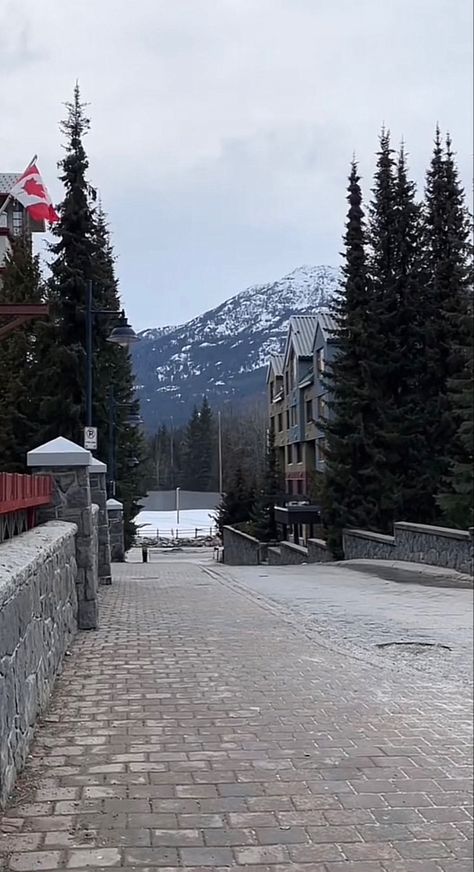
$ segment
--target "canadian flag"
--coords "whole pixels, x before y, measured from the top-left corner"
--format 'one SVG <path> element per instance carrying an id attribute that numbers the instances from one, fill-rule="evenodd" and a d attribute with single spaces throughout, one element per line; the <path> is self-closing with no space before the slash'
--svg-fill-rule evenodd
<path id="1" fill-rule="evenodd" d="M 33 221 L 47 221 L 51 223 L 59 221 L 59 216 L 54 208 L 48 191 L 37 168 L 36 163 L 32 163 L 20 177 L 14 185 L 9 195 L 14 198 L 26 208 Z"/>

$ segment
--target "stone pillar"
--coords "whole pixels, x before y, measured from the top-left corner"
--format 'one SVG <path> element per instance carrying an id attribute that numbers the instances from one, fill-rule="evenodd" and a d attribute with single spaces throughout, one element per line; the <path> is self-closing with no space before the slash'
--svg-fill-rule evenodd
<path id="1" fill-rule="evenodd" d="M 123 504 L 114 498 L 110 498 L 107 502 L 107 509 L 109 524 L 111 558 L 112 562 L 123 562 L 125 559 L 124 536 Z"/>
<path id="2" fill-rule="evenodd" d="M 77 626 L 81 629 L 95 629 L 98 625 L 98 563 L 94 540 L 93 514 L 89 474 L 89 467 L 92 459 L 89 451 L 63 437 L 59 437 L 29 452 L 27 456 L 27 464 L 34 472 L 51 475 L 55 484 L 51 505 L 40 510 L 38 519 L 40 523 L 54 519 L 60 519 L 75 523 L 78 531 L 76 537 L 76 559 L 78 570 L 76 583 L 78 606 Z"/>
<path id="3" fill-rule="evenodd" d="M 106 473 L 107 469 L 107 465 L 93 457 L 89 469 L 91 495 L 92 503 L 99 507 L 98 550 L 98 563 L 99 585 L 110 585 L 112 581 L 111 574 L 111 559 L 110 540 L 107 507 Z"/>

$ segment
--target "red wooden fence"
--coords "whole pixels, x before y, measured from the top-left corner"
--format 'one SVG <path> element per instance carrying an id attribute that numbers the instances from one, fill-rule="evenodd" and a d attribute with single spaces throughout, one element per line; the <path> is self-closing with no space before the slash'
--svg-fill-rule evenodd
<path id="1" fill-rule="evenodd" d="M 36 520 L 36 511 L 39 507 L 50 504 L 52 498 L 53 484 L 51 477 L 47 475 L 26 475 L 6 473 L 0 473 L 0 542 L 35 526 Z"/>

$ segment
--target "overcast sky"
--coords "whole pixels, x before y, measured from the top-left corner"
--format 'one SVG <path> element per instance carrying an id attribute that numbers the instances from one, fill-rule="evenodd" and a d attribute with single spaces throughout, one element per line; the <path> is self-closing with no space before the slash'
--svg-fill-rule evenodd
<path id="1" fill-rule="evenodd" d="M 90 158 L 90 180 L 98 187 L 111 224 L 123 297 L 135 328 L 181 322 L 213 306 L 252 283 L 276 279 L 302 264 L 338 263 L 345 208 L 346 175 L 353 150 L 357 153 L 368 192 L 378 134 L 383 121 L 391 129 L 395 145 L 405 137 L 413 174 L 421 184 L 429 160 L 435 123 L 451 131 L 465 185 L 470 188 L 472 157 L 472 0 L 149 0 L 0 0 L 0 172 L 22 171 L 35 151 L 54 200 L 62 198 L 55 165 L 62 152 L 58 124 L 77 77 L 93 123 L 85 144 Z"/>

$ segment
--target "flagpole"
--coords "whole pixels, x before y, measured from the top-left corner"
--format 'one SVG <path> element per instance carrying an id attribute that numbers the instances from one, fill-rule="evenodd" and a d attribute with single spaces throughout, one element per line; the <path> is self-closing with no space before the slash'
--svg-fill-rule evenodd
<path id="1" fill-rule="evenodd" d="M 0 207 L 0 216 L 5 211 L 12 197 L 10 192 L 6 198 L 4 202 Z M 21 175 L 24 175 L 27 171 L 36 161 L 38 156 L 35 154 L 27 165 L 24 171 Z"/>

